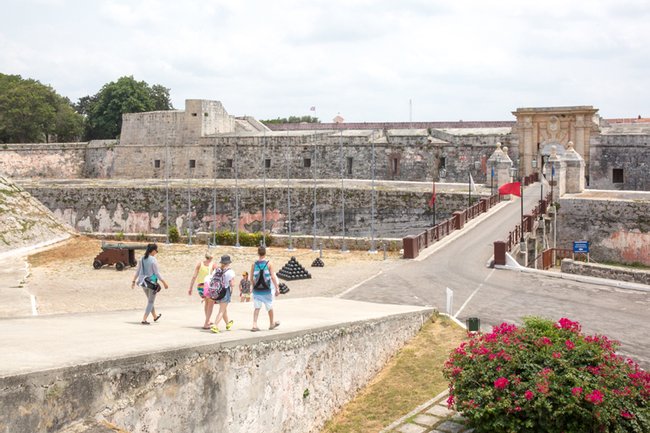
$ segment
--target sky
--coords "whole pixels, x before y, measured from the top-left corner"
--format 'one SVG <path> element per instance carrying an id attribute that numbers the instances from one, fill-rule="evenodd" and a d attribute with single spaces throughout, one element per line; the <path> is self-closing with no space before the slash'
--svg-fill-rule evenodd
<path id="1" fill-rule="evenodd" d="M 221 101 L 230 115 L 250 115 L 260 119 L 312 114 L 327 123 L 339 114 L 348 122 L 395 121 L 514 120 L 511 112 L 520 107 L 538 107 L 590 105 L 598 108 L 602 117 L 650 117 L 650 1 L 646 0 L 452 0 L 327 0 L 242 0 L 238 1 L 206 0 L 23 0 L 2 2 L 0 34 L 0 72 L 36 79 L 72 100 L 97 93 L 103 85 L 124 76 L 169 88 L 175 109 L 184 109 L 184 99 L 207 99 Z"/>

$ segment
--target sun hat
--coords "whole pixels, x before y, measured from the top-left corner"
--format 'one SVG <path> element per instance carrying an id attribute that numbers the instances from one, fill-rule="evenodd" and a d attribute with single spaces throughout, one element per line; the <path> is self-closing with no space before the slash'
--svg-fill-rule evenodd
<path id="1" fill-rule="evenodd" d="M 231 263 L 231 259 L 229 255 L 223 255 L 221 258 L 220 263 L 223 264 L 229 264 Z"/>

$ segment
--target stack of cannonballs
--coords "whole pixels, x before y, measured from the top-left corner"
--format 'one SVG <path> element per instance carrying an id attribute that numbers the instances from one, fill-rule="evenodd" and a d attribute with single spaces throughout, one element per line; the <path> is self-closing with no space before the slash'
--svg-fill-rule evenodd
<path id="1" fill-rule="evenodd" d="M 283 266 L 277 274 L 279 278 L 290 281 L 291 280 L 308 279 L 312 276 L 307 272 L 303 266 L 298 263 L 295 257 L 291 257 L 288 263 Z"/>
<path id="2" fill-rule="evenodd" d="M 279 283 L 279 290 L 280 294 L 285 294 L 289 292 L 290 290 L 286 284 L 284 283 Z"/>
<path id="3" fill-rule="evenodd" d="M 324 262 L 319 258 L 317 258 L 312 262 L 311 267 L 324 267 Z"/>

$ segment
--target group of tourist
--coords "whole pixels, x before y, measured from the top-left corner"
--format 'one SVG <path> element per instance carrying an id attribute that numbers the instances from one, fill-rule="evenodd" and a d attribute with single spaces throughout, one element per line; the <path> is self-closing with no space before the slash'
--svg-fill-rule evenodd
<path id="1" fill-rule="evenodd" d="M 222 320 L 227 331 L 231 329 L 234 322 L 228 318 L 227 307 L 231 301 L 236 275 L 230 266 L 232 261 L 229 255 L 223 255 L 218 263 L 213 261 L 213 256 L 208 252 L 196 265 L 190 284 L 188 295 L 192 295 L 193 289 L 196 283 L 196 289 L 204 304 L 205 321 L 202 328 L 217 333 L 221 332 L 218 326 Z M 269 329 L 273 330 L 279 326 L 280 322 L 274 320 L 273 299 L 279 295 L 279 285 L 271 264 L 266 257 L 266 249 L 263 245 L 258 250 L 258 258 L 251 266 L 250 272 L 243 272 L 239 285 L 239 296 L 241 302 L 250 302 L 252 297 L 254 309 L 252 332 L 259 331 L 258 318 L 261 307 L 265 308 L 269 316 Z M 156 258 L 158 251 L 157 244 L 148 244 L 144 256 L 139 262 L 132 283 L 132 289 L 137 285 L 142 288 L 147 298 L 147 303 L 142 321 L 142 325 L 149 325 L 149 315 L 153 316 L 153 321 L 158 321 L 162 315 L 156 313 L 154 305 L 156 295 L 161 288 L 161 283 L 167 290 L 169 286 L 160 273 Z M 214 323 L 211 320 L 215 304 L 219 306 Z"/>

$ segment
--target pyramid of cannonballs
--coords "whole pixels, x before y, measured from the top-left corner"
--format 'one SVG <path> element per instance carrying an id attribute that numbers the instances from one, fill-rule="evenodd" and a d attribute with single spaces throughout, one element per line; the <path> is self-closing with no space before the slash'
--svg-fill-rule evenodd
<path id="1" fill-rule="evenodd" d="M 324 262 L 319 258 L 317 258 L 312 262 L 311 267 L 324 267 Z"/>
<path id="2" fill-rule="evenodd" d="M 277 274 L 279 278 L 290 281 L 290 280 L 307 279 L 311 278 L 310 273 L 306 271 L 304 267 L 298 263 L 294 256 L 290 260 L 280 270 Z"/>

